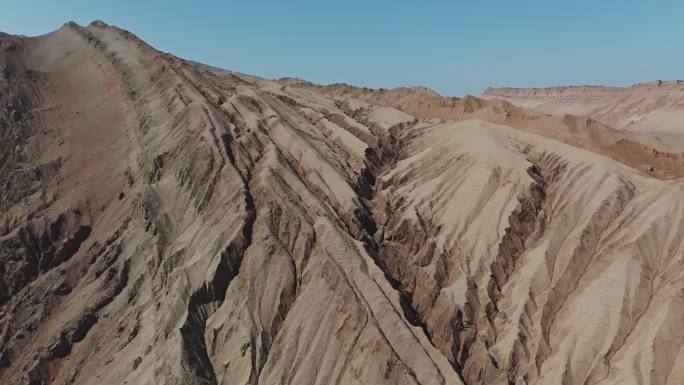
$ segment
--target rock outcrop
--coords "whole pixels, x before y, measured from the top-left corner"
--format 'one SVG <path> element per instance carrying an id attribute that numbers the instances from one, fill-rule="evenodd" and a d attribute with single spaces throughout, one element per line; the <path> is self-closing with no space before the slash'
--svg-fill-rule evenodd
<path id="1" fill-rule="evenodd" d="M 645 159 L 660 159 L 653 170 L 642 170 L 618 155 L 622 148 L 644 146 L 604 124 L 578 117 L 548 117 L 505 102 L 471 98 L 444 98 L 425 88 L 373 90 L 340 85 L 318 86 L 296 79 L 266 80 L 192 63 L 154 49 L 132 34 L 97 20 L 85 28 L 71 22 L 49 35 L 31 38 L 0 35 L 0 160 L 0 383 L 16 384 L 676 384 L 684 374 L 683 334 L 684 294 L 684 185 L 654 172 L 679 168 L 679 157 L 642 148 Z"/>

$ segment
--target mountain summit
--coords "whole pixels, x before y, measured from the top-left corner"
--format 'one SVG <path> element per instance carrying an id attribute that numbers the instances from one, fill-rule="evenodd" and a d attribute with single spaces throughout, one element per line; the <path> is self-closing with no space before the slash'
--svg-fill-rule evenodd
<path id="1" fill-rule="evenodd" d="M 338 84 L 323 86 L 296 79 L 268 80 L 202 65 L 156 50 L 131 33 L 96 20 L 86 27 L 72 23 L 42 37 L 0 36 L 0 384 L 502 384 L 678 384 L 684 376 L 684 214 L 684 158 L 674 144 L 667 146 L 646 130 L 630 130 L 594 99 L 596 90 L 573 94 L 573 102 L 599 106 L 565 112 L 558 101 L 551 111 L 529 101 L 532 93 L 490 89 L 485 97 L 444 97 L 424 88 L 370 89 Z M 682 109 L 681 104 L 668 104 L 667 110 Z M 649 117 L 659 104 L 649 103 Z"/>

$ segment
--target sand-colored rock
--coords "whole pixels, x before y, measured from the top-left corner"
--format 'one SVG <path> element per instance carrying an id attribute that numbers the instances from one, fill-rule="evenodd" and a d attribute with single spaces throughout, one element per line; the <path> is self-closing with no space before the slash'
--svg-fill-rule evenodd
<path id="1" fill-rule="evenodd" d="M 504 99 L 519 106 L 555 115 L 569 114 L 585 116 L 590 116 L 617 128 L 635 132 L 646 132 L 658 137 L 664 146 L 669 144 L 673 137 L 677 137 L 677 145 L 681 147 L 682 143 L 681 136 L 684 118 L 684 80 L 658 81 L 638 84 L 628 87 L 577 86 L 540 88 L 486 88 L 483 97 Z"/>
<path id="2" fill-rule="evenodd" d="M 645 133 L 634 134 L 584 116 L 543 114 L 501 100 L 445 98 L 425 88 L 374 90 L 341 85 L 319 86 L 293 78 L 271 81 L 189 62 L 152 48 L 132 34 L 100 21 L 83 27 L 70 23 L 50 34 L 32 38 L 0 35 L 0 151 L 0 384 L 34 384 L 678 384 L 684 372 L 684 272 L 684 189 L 680 154 L 650 147 Z"/>

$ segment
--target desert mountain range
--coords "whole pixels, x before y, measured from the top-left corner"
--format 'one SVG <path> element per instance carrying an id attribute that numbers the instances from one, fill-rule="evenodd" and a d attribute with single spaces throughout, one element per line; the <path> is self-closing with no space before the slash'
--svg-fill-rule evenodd
<path id="1" fill-rule="evenodd" d="M 628 87 L 489 88 L 482 96 L 444 97 L 426 88 L 369 89 L 340 84 L 322 86 L 294 78 L 268 80 L 198 64 L 158 51 L 128 31 L 96 21 L 85 27 L 72 23 L 38 38 L 0 34 L 0 384 L 251 384 L 680 385 L 684 376 L 684 107 L 684 83 L 677 81 L 646 83 Z"/>

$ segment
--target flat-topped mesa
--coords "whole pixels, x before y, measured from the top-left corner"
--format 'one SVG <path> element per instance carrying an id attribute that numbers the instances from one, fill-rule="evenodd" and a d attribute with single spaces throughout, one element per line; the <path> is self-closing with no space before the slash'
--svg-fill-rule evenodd
<path id="1" fill-rule="evenodd" d="M 487 87 L 481 95 L 485 96 L 516 97 L 551 97 L 561 95 L 608 92 L 619 92 L 625 89 L 624 88 L 618 87 L 611 87 L 588 85 L 579 85 L 575 86 L 563 86 L 553 87 L 531 88 L 507 87 Z"/>
<path id="2" fill-rule="evenodd" d="M 519 106 L 554 115 L 562 115 L 566 114 L 590 116 L 619 129 L 624 129 L 635 132 L 664 133 L 671 135 L 681 135 L 684 129 L 684 81 L 680 80 L 658 81 L 640 83 L 627 87 L 585 86 L 576 86 L 537 88 L 504 88 L 487 87 L 482 96 L 491 99 L 505 99 Z M 684 150 L 684 139 L 668 140 Z"/>
<path id="3" fill-rule="evenodd" d="M 488 86 L 481 95 L 485 96 L 518 97 L 551 97 L 584 94 L 590 95 L 595 94 L 626 93 L 638 91 L 650 91 L 654 92 L 661 91 L 665 91 L 669 92 L 673 90 L 682 91 L 684 86 L 684 80 L 671 80 L 667 81 L 657 80 L 657 81 L 638 83 L 627 87 L 611 86 L 587 85 L 576 85 L 549 87 L 532 87 L 528 88 L 522 87 L 496 87 Z"/>

